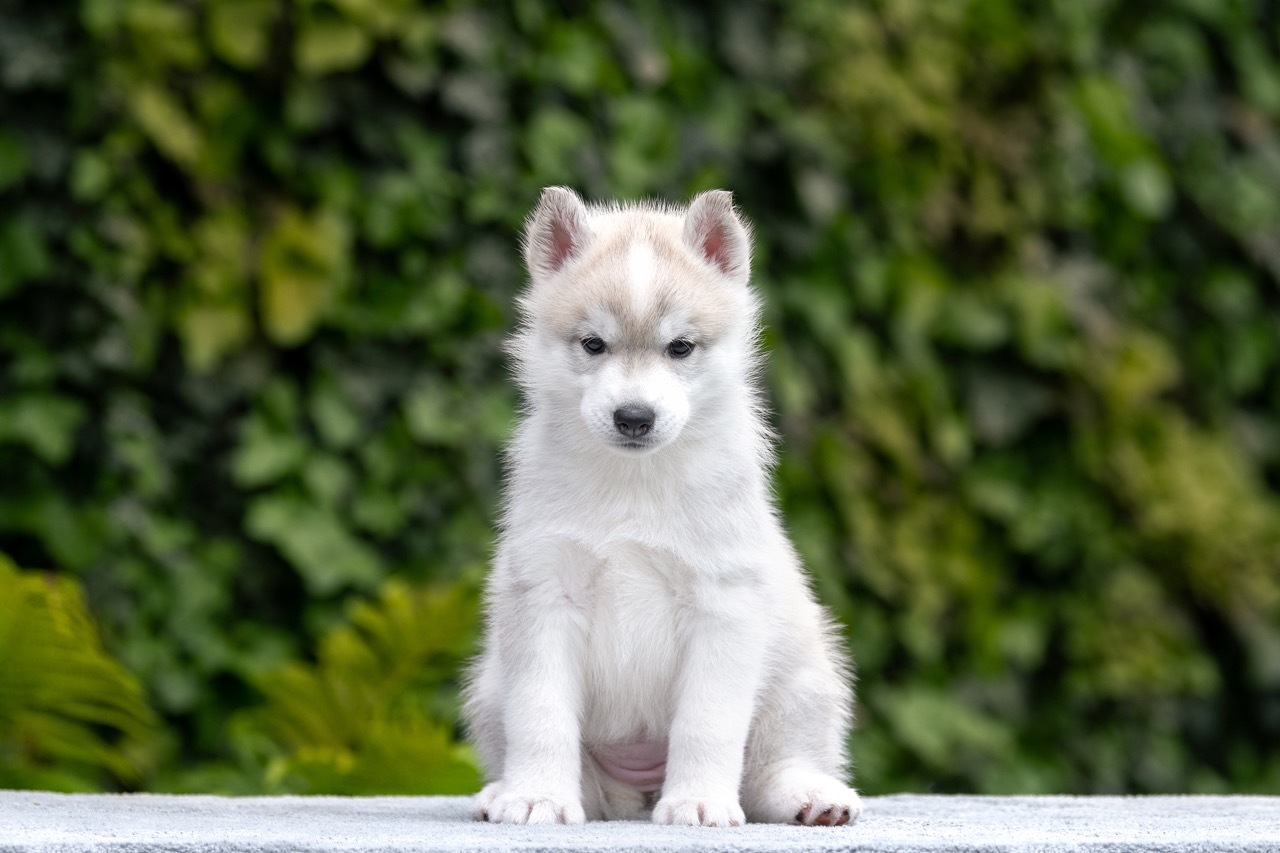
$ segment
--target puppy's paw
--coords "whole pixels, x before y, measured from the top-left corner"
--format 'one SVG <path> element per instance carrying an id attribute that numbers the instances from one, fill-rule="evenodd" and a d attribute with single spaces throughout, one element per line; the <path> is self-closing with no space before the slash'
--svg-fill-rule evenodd
<path id="1" fill-rule="evenodd" d="M 862 810 L 860 798 L 854 790 L 830 776 L 815 774 L 806 778 L 791 778 L 787 786 L 772 792 L 768 809 L 774 821 L 810 825 L 840 826 L 856 821 Z"/>
<path id="2" fill-rule="evenodd" d="M 505 824 L 580 824 L 585 822 L 585 814 L 580 800 L 574 796 L 526 792 L 507 793 L 500 783 L 494 783 L 483 789 L 477 796 L 472 810 L 476 819 Z"/>
<path id="3" fill-rule="evenodd" d="M 494 801 L 500 794 L 502 790 L 502 783 L 500 781 L 487 784 L 472 800 L 472 818 L 476 820 L 485 821 L 489 820 L 490 809 Z"/>
<path id="4" fill-rule="evenodd" d="M 716 827 L 742 826 L 745 822 L 745 816 L 737 800 L 721 798 L 675 798 L 665 797 L 658 802 L 653 811 L 652 819 L 654 823 L 672 825 L 710 826 Z"/>

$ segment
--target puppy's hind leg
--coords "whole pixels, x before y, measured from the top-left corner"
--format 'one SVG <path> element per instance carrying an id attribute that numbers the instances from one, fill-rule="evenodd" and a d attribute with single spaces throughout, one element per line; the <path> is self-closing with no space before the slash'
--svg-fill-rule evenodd
<path id="1" fill-rule="evenodd" d="M 749 820 L 755 822 L 842 825 L 856 821 L 862 808 L 858 794 L 845 783 L 845 740 L 850 723 L 849 691 L 831 669 L 820 663 L 810 668 L 802 668 L 780 683 L 775 683 L 762 699 L 749 744 L 743 782 L 743 807 Z"/>
<path id="2" fill-rule="evenodd" d="M 489 808 L 502 792 L 503 761 L 505 752 L 504 725 L 502 714 L 502 683 L 496 655 L 492 649 L 486 649 L 469 670 L 463 693 L 463 714 L 469 739 L 477 753 L 488 783 L 473 799 L 473 817 L 478 820 L 489 820 Z"/>

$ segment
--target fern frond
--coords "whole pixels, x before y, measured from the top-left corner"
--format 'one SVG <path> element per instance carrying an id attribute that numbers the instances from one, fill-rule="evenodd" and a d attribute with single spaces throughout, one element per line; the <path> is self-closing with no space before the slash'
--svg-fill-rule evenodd
<path id="1" fill-rule="evenodd" d="M 267 704 L 239 720 L 239 731 L 268 737 L 277 752 L 267 771 L 267 788 L 331 794 L 433 794 L 473 792 L 480 782 L 476 762 L 470 751 L 453 740 L 452 711 L 448 708 L 452 679 L 473 642 L 476 609 L 473 592 L 464 588 L 413 588 L 399 581 L 388 581 L 377 601 L 360 603 L 351 608 L 349 622 L 321 638 L 316 665 L 290 664 L 255 682 Z"/>
<path id="2" fill-rule="evenodd" d="M 86 787 L 101 770 L 126 783 L 137 782 L 144 769 L 139 746 L 153 737 L 156 723 L 138 680 L 105 652 L 76 582 L 68 577 L 20 572 L 10 559 L 0 553 L 0 662 L 0 772 L 7 785 L 15 787 Z"/>

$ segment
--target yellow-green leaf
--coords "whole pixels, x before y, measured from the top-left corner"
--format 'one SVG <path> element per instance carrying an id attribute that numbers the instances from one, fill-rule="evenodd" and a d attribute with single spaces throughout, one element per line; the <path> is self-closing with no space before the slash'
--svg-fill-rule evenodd
<path id="1" fill-rule="evenodd" d="M 312 20 L 305 23 L 298 35 L 295 44 L 295 61 L 300 71 L 305 74 L 317 76 L 358 67 L 366 60 L 372 49 L 372 39 L 358 24 L 343 20 Z"/>
<path id="2" fill-rule="evenodd" d="M 265 61 L 270 45 L 271 28 L 274 23 L 279 5 L 271 0 L 220 0 L 209 5 L 207 18 L 208 34 L 213 50 L 220 58 L 237 67 L 244 68 L 258 67 Z"/>
<path id="3" fill-rule="evenodd" d="M 200 130 L 172 94 L 156 85 L 148 83 L 138 85 L 130 94 L 129 103 L 133 114 L 144 132 L 161 153 L 182 166 L 192 168 L 201 157 L 204 147 L 204 139 Z"/>
<path id="4" fill-rule="evenodd" d="M 260 273 L 260 308 L 265 331 L 274 342 L 287 346 L 299 343 L 309 337 L 345 280 L 349 248 L 348 230 L 344 221 L 335 215 L 324 213 L 308 216 L 291 209 L 281 216 L 265 241 L 262 251 Z"/>

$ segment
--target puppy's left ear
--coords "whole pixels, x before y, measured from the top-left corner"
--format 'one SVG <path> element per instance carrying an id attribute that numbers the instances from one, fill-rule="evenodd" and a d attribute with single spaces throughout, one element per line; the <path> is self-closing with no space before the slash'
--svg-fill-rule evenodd
<path id="1" fill-rule="evenodd" d="M 745 284 L 750 276 L 750 237 L 748 227 L 734 210 L 732 192 L 721 190 L 712 190 L 698 194 L 690 204 L 685 219 L 683 236 L 686 243 L 700 257 L 711 263 L 730 279 Z"/>

